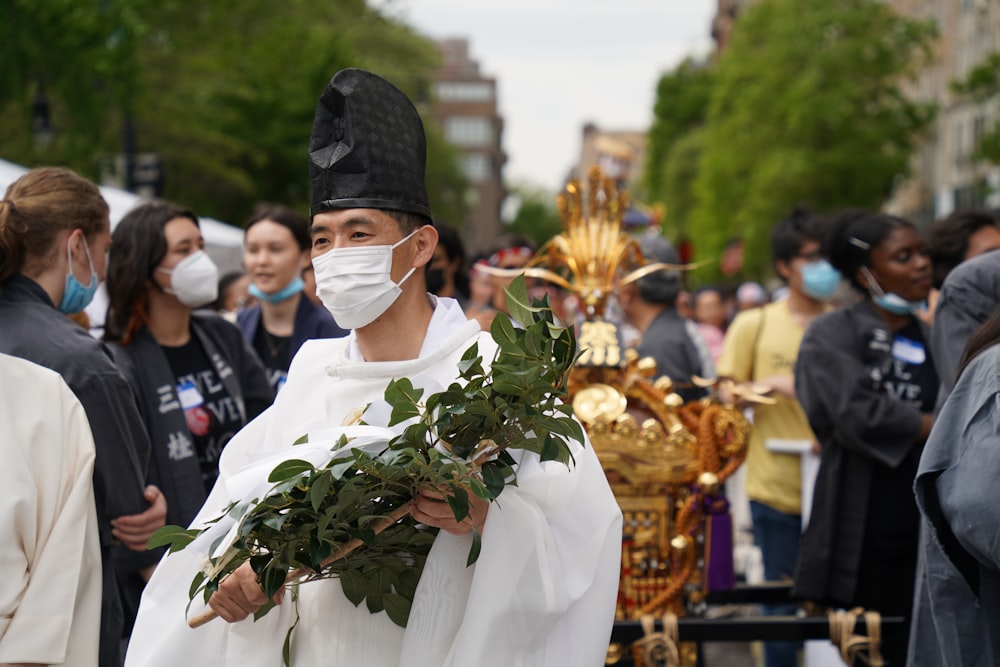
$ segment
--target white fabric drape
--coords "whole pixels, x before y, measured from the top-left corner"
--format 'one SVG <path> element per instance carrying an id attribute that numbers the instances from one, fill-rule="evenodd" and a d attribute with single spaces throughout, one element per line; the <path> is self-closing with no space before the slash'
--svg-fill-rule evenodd
<path id="1" fill-rule="evenodd" d="M 101 557 L 92 480 L 95 452 L 89 424 L 82 406 L 57 373 L 17 358 L 0 354 L 0 518 L 0 642 L 0 663 L 34 663 L 89 667 L 98 665 L 99 624 L 101 605 Z"/>
<path id="2" fill-rule="evenodd" d="M 472 537 L 438 534 L 416 592 L 408 628 L 395 626 L 384 613 L 370 614 L 364 604 L 358 609 L 345 599 L 337 580 L 310 583 L 300 588 L 300 623 L 293 639 L 293 665 L 435 666 L 448 665 L 603 665 L 613 619 L 621 544 L 621 514 L 590 445 L 575 443 L 576 466 L 571 470 L 557 462 L 540 463 L 535 455 L 524 455 L 518 466 L 518 487 L 508 487 L 488 512 L 479 562 L 465 567 Z M 196 523 L 214 517 L 230 500 L 226 482 L 255 461 L 288 446 L 305 433 L 338 425 L 351 410 L 381 399 L 390 379 L 407 376 L 417 385 L 445 387 L 457 378 L 456 365 L 467 348 L 476 343 L 487 364 L 496 350 L 493 340 L 468 321 L 451 299 L 440 299 L 419 359 L 402 362 L 364 363 L 351 339 L 309 341 L 294 358 L 287 383 L 273 407 L 239 433 L 223 452 L 219 481 Z M 281 647 L 294 615 L 290 599 L 256 623 L 251 620 L 229 625 L 219 619 L 194 631 L 186 627 L 184 616 L 188 587 L 203 558 L 190 551 L 166 557 L 146 589 L 126 663 L 127 667 L 194 665 L 280 666 Z M 192 614 L 202 608 L 196 600 Z"/>

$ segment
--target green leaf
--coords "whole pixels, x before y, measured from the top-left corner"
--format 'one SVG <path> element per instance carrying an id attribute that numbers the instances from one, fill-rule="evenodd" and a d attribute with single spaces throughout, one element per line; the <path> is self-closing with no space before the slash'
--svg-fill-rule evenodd
<path id="1" fill-rule="evenodd" d="M 309 439 L 308 433 L 301 436 L 292 443 L 294 447 L 294 445 L 298 445 L 308 443 Z"/>
<path id="2" fill-rule="evenodd" d="M 269 612 L 276 606 L 277 606 L 273 600 L 270 599 L 262 605 L 254 612 L 253 617 L 254 622 L 258 621 L 259 619 L 263 617 Z"/>
<path id="3" fill-rule="evenodd" d="M 314 511 L 318 511 L 330 490 L 332 483 L 332 478 L 330 473 L 327 472 L 317 475 L 309 491 L 309 496 L 310 502 Z"/>
<path id="4" fill-rule="evenodd" d="M 189 599 L 193 599 L 195 596 L 200 586 L 205 580 L 207 575 L 203 572 L 198 572 L 192 581 L 191 585 L 189 589 Z"/>
<path id="5" fill-rule="evenodd" d="M 540 312 L 540 308 L 531 305 L 528 298 L 525 280 L 523 275 L 519 275 L 511 282 L 505 290 L 507 297 L 508 310 L 512 318 L 520 323 L 527 328 L 533 322 L 537 320 L 534 314 Z"/>
<path id="6" fill-rule="evenodd" d="M 315 469 L 313 465 L 307 461 L 296 459 L 291 459 L 283 462 L 274 468 L 268 477 L 268 481 L 272 483 L 287 481 L 305 472 L 309 472 Z"/>
<path id="7" fill-rule="evenodd" d="M 195 539 L 199 535 L 201 531 L 194 529 L 189 530 L 177 525 L 166 525 L 154 533 L 147 542 L 147 549 L 152 549 L 165 546 L 170 546 L 169 552 L 172 553 L 183 549 Z"/>
<path id="8" fill-rule="evenodd" d="M 460 487 L 453 487 L 451 492 L 447 496 L 447 501 L 452 510 L 454 517 L 457 522 L 463 521 L 469 514 L 469 508 L 468 495 L 465 489 Z"/>
<path id="9" fill-rule="evenodd" d="M 503 313 L 497 313 L 491 325 L 490 333 L 496 342 L 500 345 L 502 349 L 506 346 L 517 345 L 517 334 L 513 325 L 509 317 Z"/>
<path id="10" fill-rule="evenodd" d="M 348 569 L 340 572 L 339 577 L 345 597 L 356 607 L 364 600 L 366 592 L 366 582 L 363 576 L 355 570 Z"/>
<path id="11" fill-rule="evenodd" d="M 557 437 L 548 433 L 544 438 L 543 445 L 539 456 L 541 461 L 557 460 L 565 463 L 568 461 L 569 455 L 568 447 L 566 443 Z"/>
<path id="12" fill-rule="evenodd" d="M 503 489 L 506 483 L 505 476 L 501 470 L 501 463 L 497 461 L 491 461 L 486 463 L 482 467 L 482 471 L 483 481 L 490 494 L 495 498 L 499 496 Z"/>
<path id="13" fill-rule="evenodd" d="M 386 613 L 395 624 L 401 627 L 406 627 L 411 608 L 412 601 L 401 595 L 393 593 L 388 593 L 383 596 L 383 602 Z"/>
<path id="14" fill-rule="evenodd" d="M 467 567 L 471 566 L 477 561 L 481 551 L 481 536 L 478 530 L 473 530 L 472 537 L 472 542 L 467 560 Z"/>

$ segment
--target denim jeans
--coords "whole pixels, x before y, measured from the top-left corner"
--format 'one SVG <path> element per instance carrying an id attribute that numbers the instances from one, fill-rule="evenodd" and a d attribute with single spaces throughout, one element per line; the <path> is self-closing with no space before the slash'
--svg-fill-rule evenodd
<path id="1" fill-rule="evenodd" d="M 755 540 L 761 550 L 765 580 L 770 581 L 790 581 L 794 575 L 802 529 L 801 516 L 781 512 L 761 503 L 751 500 L 749 504 Z M 800 646 L 799 642 L 766 642 L 764 646 L 766 667 L 797 667 L 797 653 Z M 765 605 L 764 611 L 765 615 L 795 615 L 798 606 L 793 603 L 775 605 Z"/>

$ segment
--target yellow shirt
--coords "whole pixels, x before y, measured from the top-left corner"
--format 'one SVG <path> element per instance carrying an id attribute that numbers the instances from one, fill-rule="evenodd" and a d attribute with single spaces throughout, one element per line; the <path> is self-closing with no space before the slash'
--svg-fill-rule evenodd
<path id="1" fill-rule="evenodd" d="M 801 514 L 801 476 L 799 455 L 771 452 L 764 444 L 769 439 L 816 439 L 798 402 L 783 395 L 776 395 L 777 405 L 756 406 L 747 459 L 747 495 L 752 499 L 780 511 L 793 514 Z M 758 381 L 778 375 L 792 375 L 797 355 L 804 332 L 791 316 L 785 300 L 739 314 L 728 329 L 717 368 L 718 376 L 730 376 L 739 381 Z"/>

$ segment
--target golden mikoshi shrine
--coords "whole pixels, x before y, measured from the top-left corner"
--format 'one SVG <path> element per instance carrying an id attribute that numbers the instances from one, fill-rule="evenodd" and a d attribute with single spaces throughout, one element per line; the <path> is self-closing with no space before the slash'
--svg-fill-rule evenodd
<path id="1" fill-rule="evenodd" d="M 621 577 L 616 616 L 621 621 L 682 616 L 702 601 L 713 586 L 732 585 L 732 530 L 720 485 L 741 465 L 745 455 L 750 427 L 740 410 L 721 400 L 718 383 L 694 378 L 694 382 L 710 390 L 709 398 L 686 403 L 674 392 L 670 378 L 657 378 L 656 362 L 622 346 L 616 325 L 604 319 L 608 298 L 619 287 L 657 271 L 691 268 L 646 261 L 637 238 L 624 231 L 623 218 L 629 204 L 628 195 L 594 167 L 588 174 L 586 185 L 572 181 L 557 199 L 564 231 L 546 243 L 522 271 L 525 275 L 550 282 L 577 296 L 583 316 L 578 338 L 583 353 L 569 380 L 569 396 L 607 475 L 624 516 Z M 630 647 L 636 665 L 663 664 L 664 642 L 643 640 Z M 678 664 L 695 664 L 695 647 L 670 645 Z M 767 401 L 748 389 L 729 386 L 745 399 Z M 612 646 L 608 656 L 609 665 L 619 660 L 626 647 Z M 691 378 L 673 378 L 687 383 Z"/>

